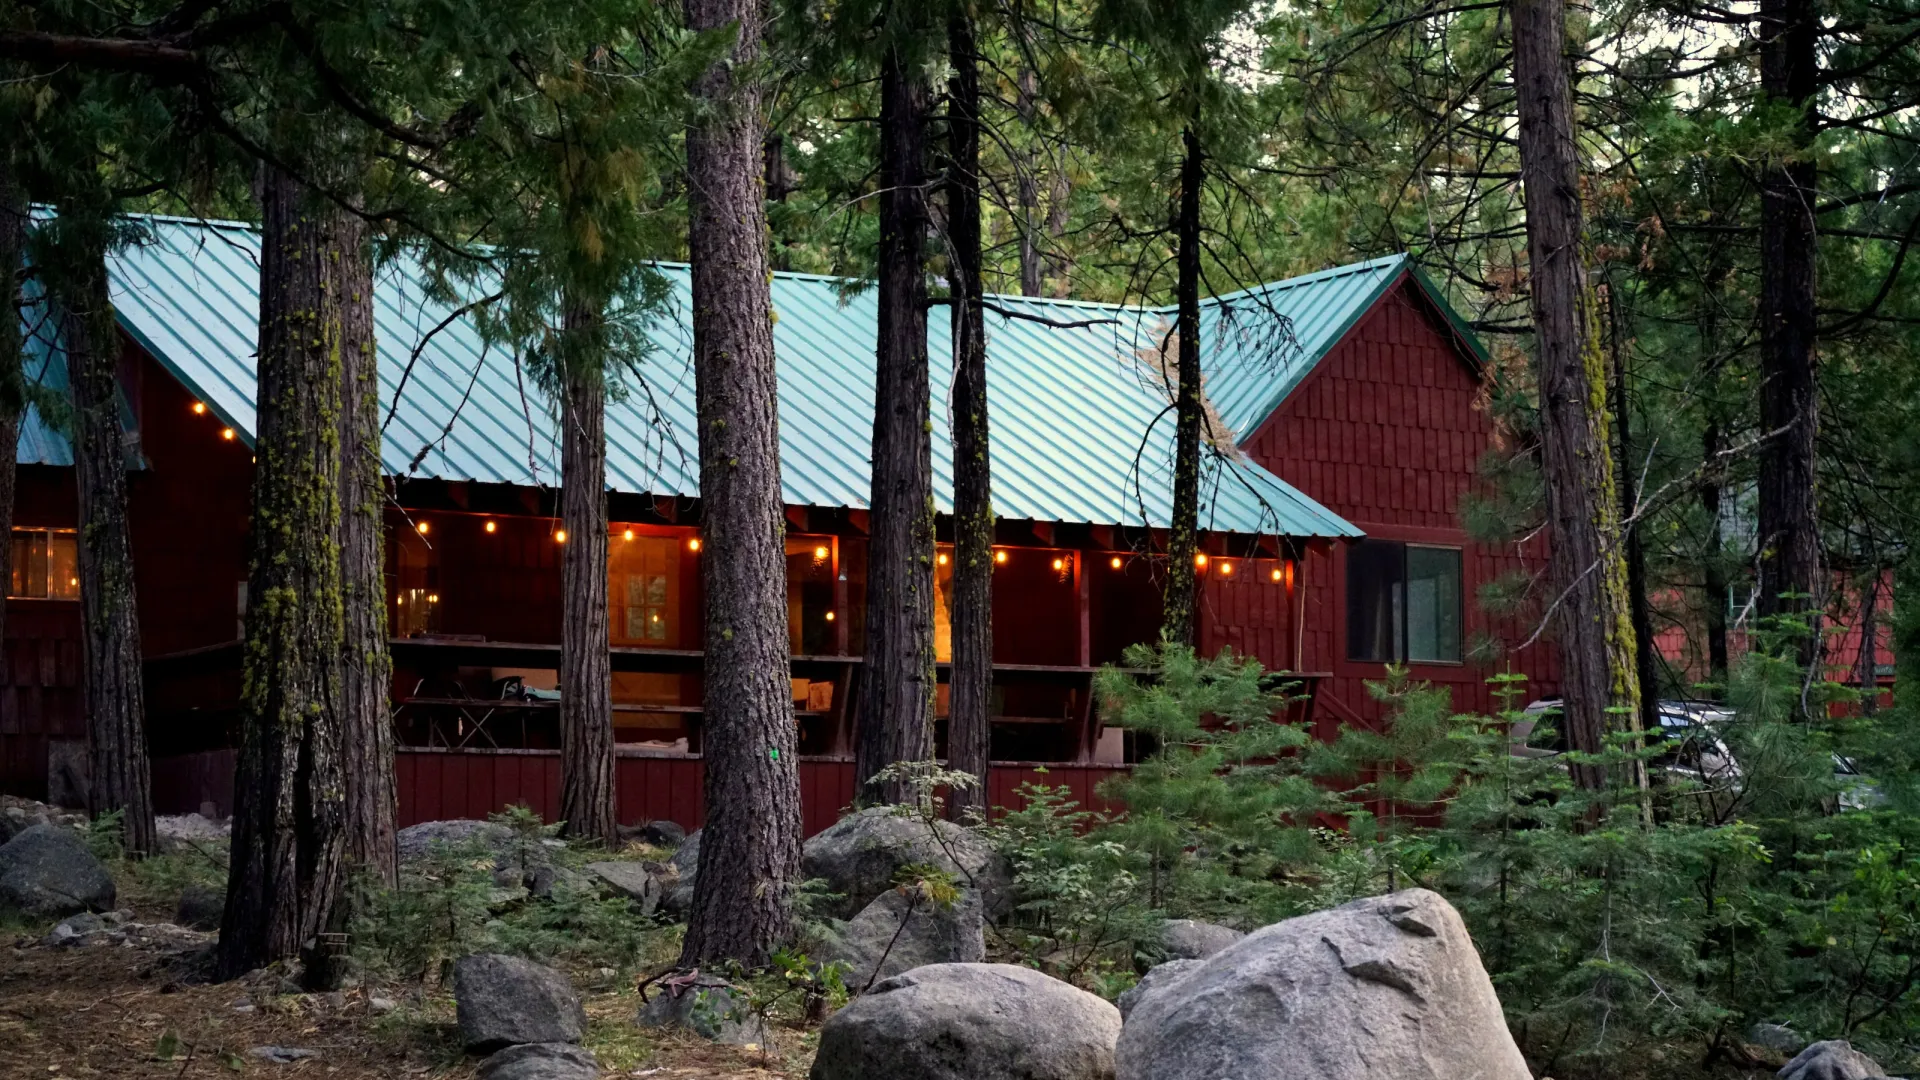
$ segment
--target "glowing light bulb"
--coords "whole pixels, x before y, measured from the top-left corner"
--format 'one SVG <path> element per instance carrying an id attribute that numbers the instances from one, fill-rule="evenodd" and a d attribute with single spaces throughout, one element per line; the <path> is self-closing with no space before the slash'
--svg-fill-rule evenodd
<path id="1" fill-rule="evenodd" d="M 430 530 L 429 522 L 424 521 L 416 523 L 416 529 L 419 534 L 424 536 L 428 534 Z"/>
<path id="2" fill-rule="evenodd" d="M 204 415 L 207 410 L 207 406 L 202 402 L 195 401 L 192 406 L 192 412 L 196 415 Z"/>
<path id="3" fill-rule="evenodd" d="M 1115 556 L 1110 559 L 1110 567 L 1115 570 L 1120 570 L 1123 565 L 1122 557 Z"/>
<path id="4" fill-rule="evenodd" d="M 629 528 L 623 531 L 623 539 L 626 541 L 632 541 L 635 537 L 635 531 Z"/>
<path id="5" fill-rule="evenodd" d="M 689 551 L 696 552 L 701 551 L 702 541 L 697 538 L 690 538 L 687 542 L 687 547 Z"/>
<path id="6" fill-rule="evenodd" d="M 430 594 L 428 597 L 428 603 L 437 603 L 439 599 L 438 594 Z"/>
<path id="7" fill-rule="evenodd" d="M 557 529 L 554 533 L 555 542 L 560 543 L 565 543 L 567 539 L 567 533 L 565 529 Z"/>
<path id="8" fill-rule="evenodd" d="M 824 616 L 825 620 L 830 622 L 835 620 L 836 616 L 835 612 L 831 611 L 827 611 Z"/>
<path id="9" fill-rule="evenodd" d="M 1283 572 L 1279 567 L 1275 567 L 1271 572 L 1271 580 L 1275 582 L 1281 582 L 1283 579 Z"/>
<path id="10" fill-rule="evenodd" d="M 996 563 L 1005 564 L 1008 560 L 1008 553 L 1003 550 L 995 552 L 994 559 Z"/>
<path id="11" fill-rule="evenodd" d="M 236 433 L 233 428 L 227 427 L 222 430 L 221 436 L 224 440 L 231 441 L 235 439 Z"/>
<path id="12" fill-rule="evenodd" d="M 1056 571 L 1061 571 L 1065 569 L 1065 561 L 1059 557 L 1052 560 L 1052 569 Z"/>
<path id="13" fill-rule="evenodd" d="M 487 533 L 491 534 L 496 532 L 497 526 L 494 521 L 489 520 L 485 522 L 484 528 Z"/>
<path id="14" fill-rule="evenodd" d="M 1221 563 L 1219 570 L 1223 576 L 1231 576 L 1233 572 L 1233 564 L 1229 563 Z"/>
<path id="15" fill-rule="evenodd" d="M 822 545 L 815 548 L 813 554 L 816 561 L 822 561 L 828 558 L 831 552 L 827 546 Z"/>
<path id="16" fill-rule="evenodd" d="M 1203 568 L 1207 566 L 1208 562 L 1208 556 L 1203 553 L 1196 553 L 1195 558 L 1195 563 L 1196 567 Z"/>
<path id="17" fill-rule="evenodd" d="M 937 561 L 939 565 L 947 565 L 949 561 L 949 556 L 945 553 L 940 553 L 937 557 Z"/>

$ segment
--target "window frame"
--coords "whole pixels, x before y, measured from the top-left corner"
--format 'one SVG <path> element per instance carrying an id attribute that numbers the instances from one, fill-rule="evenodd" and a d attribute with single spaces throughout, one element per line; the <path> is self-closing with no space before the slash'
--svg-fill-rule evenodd
<path id="1" fill-rule="evenodd" d="M 1359 665 L 1388 665 L 1459 668 L 1466 665 L 1466 562 L 1464 545 L 1431 539 L 1407 539 L 1369 535 L 1346 549 L 1343 560 L 1342 587 L 1344 591 L 1339 609 L 1343 625 L 1339 636 L 1342 659 L 1345 663 Z M 1409 601 L 1409 552 L 1415 549 L 1450 552 L 1454 555 L 1456 589 L 1454 597 L 1454 659 L 1411 659 L 1412 622 Z M 1354 655 L 1356 623 L 1355 559 L 1359 546 L 1370 544 L 1396 548 L 1398 576 L 1390 587 L 1397 590 L 1398 624 L 1390 657 L 1383 659 L 1365 658 Z"/>
<path id="2" fill-rule="evenodd" d="M 49 559 L 48 593 L 44 595 L 13 594 L 12 589 L 12 574 L 20 572 L 17 563 L 11 566 L 6 601 L 19 601 L 65 603 L 78 603 L 81 599 L 78 572 L 77 529 L 51 526 L 15 526 L 7 537 L 10 545 L 23 534 L 44 534 L 48 537 Z M 72 587 L 72 595 L 54 595 L 52 591 L 51 560 L 52 541 L 56 537 L 66 537 L 71 539 L 75 546 L 73 574 L 76 580 Z"/>

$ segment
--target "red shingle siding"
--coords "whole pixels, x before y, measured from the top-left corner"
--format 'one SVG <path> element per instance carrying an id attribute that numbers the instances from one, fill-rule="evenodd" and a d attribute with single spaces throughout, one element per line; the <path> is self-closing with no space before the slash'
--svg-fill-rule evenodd
<path id="1" fill-rule="evenodd" d="M 1460 526 L 1461 496 L 1474 485 L 1477 460 L 1494 438 L 1493 422 L 1481 406 L 1478 376 L 1462 355 L 1448 325 L 1410 282 L 1402 281 L 1357 323 L 1242 447 L 1249 456 L 1374 537 L 1463 547 L 1468 643 L 1483 632 L 1515 645 L 1533 632 L 1531 621 L 1491 619 L 1477 608 L 1476 591 L 1484 584 L 1513 571 L 1538 572 L 1545 552 L 1490 548 L 1471 543 Z M 1372 721 L 1380 715 L 1363 682 L 1383 676 L 1384 665 L 1349 662 L 1345 657 L 1344 593 L 1345 547 L 1337 544 L 1331 551 L 1311 553 L 1300 572 L 1304 615 L 1302 670 L 1332 672 L 1336 677 L 1321 689 L 1319 723 L 1326 730 L 1341 721 Z M 1495 707 L 1485 682 L 1494 669 L 1470 665 L 1416 665 L 1415 676 L 1452 688 L 1455 707 L 1485 710 Z M 1530 676 L 1529 697 L 1552 692 L 1558 661 L 1544 642 L 1512 657 L 1512 669 Z M 1289 667 L 1290 651 L 1251 651 L 1270 667 Z"/>

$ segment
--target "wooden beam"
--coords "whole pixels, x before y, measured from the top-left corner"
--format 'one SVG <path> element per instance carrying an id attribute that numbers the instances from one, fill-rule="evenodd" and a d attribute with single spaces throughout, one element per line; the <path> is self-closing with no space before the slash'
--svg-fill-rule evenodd
<path id="1" fill-rule="evenodd" d="M 1055 525 L 1051 522 L 1036 521 L 1031 522 L 1031 530 L 1034 536 L 1047 546 L 1053 546 L 1055 542 Z"/>
<path id="2" fill-rule="evenodd" d="M 870 535 L 870 512 L 865 509 L 850 508 L 846 512 L 847 521 L 856 531 L 863 535 Z"/>
<path id="3" fill-rule="evenodd" d="M 793 527 L 795 531 L 803 533 L 811 531 L 809 527 L 809 515 L 808 508 L 802 506 L 788 505 L 784 509 L 786 519 Z"/>

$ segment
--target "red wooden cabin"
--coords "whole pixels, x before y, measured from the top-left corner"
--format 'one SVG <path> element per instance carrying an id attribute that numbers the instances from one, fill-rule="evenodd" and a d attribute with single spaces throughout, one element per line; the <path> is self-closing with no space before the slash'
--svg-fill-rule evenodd
<path id="1" fill-rule="evenodd" d="M 1231 647 L 1298 677 L 1317 725 L 1378 721 L 1361 683 L 1406 658 L 1419 676 L 1454 686 L 1459 704 L 1483 704 L 1486 669 L 1468 661 L 1473 636 L 1508 631 L 1479 615 L 1473 590 L 1525 557 L 1472 546 L 1458 527 L 1458 502 L 1490 437 L 1476 344 L 1404 258 L 1337 269 L 1209 303 L 1220 346 L 1208 351 L 1208 391 L 1240 450 L 1208 467 L 1201 637 L 1205 651 Z M 516 801 L 556 813 L 560 533 L 554 516 L 557 451 L 541 394 L 509 352 L 423 292 L 412 266 L 385 267 L 375 291 L 390 474 L 388 575 L 402 823 L 484 813 Z M 1171 434 L 1164 387 L 1141 357 L 1167 316 L 1159 311 L 1004 297 L 1000 305 L 1033 318 L 997 317 L 989 331 L 996 505 L 994 801 L 1005 806 L 1037 766 L 1083 799 L 1133 755 L 1124 732 L 1103 727 L 1088 694 L 1091 672 L 1157 632 Z M 151 218 L 149 241 L 114 258 L 114 298 L 127 349 L 122 384 L 141 457 L 129 480 L 157 806 L 164 812 L 229 808 L 246 566 L 257 238 L 243 227 Z M 680 305 L 656 319 L 632 389 L 609 413 L 610 586 L 620 817 L 700 823 L 701 693 L 698 496 L 690 450 L 692 379 L 685 367 L 684 268 L 665 267 Z M 864 634 L 866 441 L 872 417 L 872 295 L 847 300 L 829 279 L 781 274 L 775 282 L 794 697 L 809 832 L 824 826 L 851 797 L 850 743 Z M 0 708 L 0 788 L 72 801 L 84 779 L 70 453 L 60 436 L 31 417 L 21 440 L 20 494 Z M 935 411 L 943 409 L 947 372 L 945 328 L 934 321 Z M 52 386 L 63 380 L 57 343 L 39 341 L 38 375 Z M 950 487 L 950 460 L 937 419 L 936 487 Z M 1515 663 L 1547 679 L 1545 649 Z M 944 599 L 936 638 L 946 660 Z"/>

